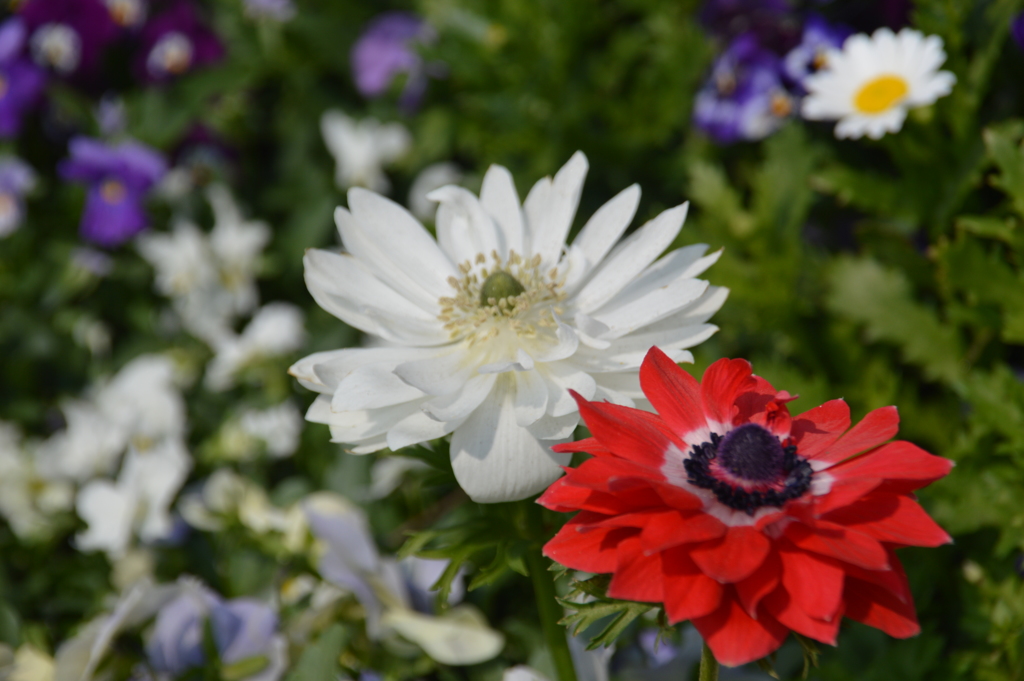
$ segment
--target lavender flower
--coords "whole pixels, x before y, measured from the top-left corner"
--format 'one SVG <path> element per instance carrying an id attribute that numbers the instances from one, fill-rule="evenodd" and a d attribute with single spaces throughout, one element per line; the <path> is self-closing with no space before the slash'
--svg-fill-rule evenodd
<path id="1" fill-rule="evenodd" d="M 146 227 L 147 219 L 142 205 L 147 192 L 166 173 L 166 164 L 158 152 L 137 142 L 129 141 L 114 145 L 108 145 L 98 140 L 78 136 L 69 144 L 70 158 L 62 162 L 59 169 L 64 178 L 88 185 L 88 192 L 79 232 L 87 240 L 105 247 L 118 245 Z"/>
<path id="2" fill-rule="evenodd" d="M 407 81 L 399 103 L 407 109 L 417 106 L 426 88 L 427 74 L 423 61 L 414 48 L 415 43 L 428 43 L 436 37 L 433 29 L 418 16 L 404 12 L 388 12 L 377 17 L 366 29 L 352 48 L 351 59 L 356 86 L 360 93 L 369 98 L 381 96 L 387 91 L 396 76 L 403 73 L 407 75 Z"/>
<path id="3" fill-rule="evenodd" d="M 218 38 L 200 19 L 198 8 L 187 0 L 175 0 L 167 9 L 147 23 L 141 33 L 141 48 L 135 68 L 140 79 L 150 82 L 164 81 L 221 59 L 224 53 L 223 46 Z"/>
<path id="4" fill-rule="evenodd" d="M 189 669 L 204 665 L 206 661 L 202 643 L 204 626 L 208 618 L 222 667 L 228 667 L 244 662 L 255 670 L 243 677 L 249 681 L 277 681 L 286 667 L 285 640 L 277 633 L 278 617 L 270 606 L 253 599 L 242 598 L 225 601 L 200 583 L 188 582 L 178 597 L 164 606 L 158 613 L 152 635 L 147 644 L 147 654 L 154 670 L 178 676 Z M 255 658 L 263 658 L 263 665 L 247 663 Z"/>
<path id="5" fill-rule="evenodd" d="M 246 14 L 250 17 L 256 19 L 265 19 L 278 22 L 284 22 L 289 20 L 295 15 L 295 8 L 291 0 L 244 0 Z"/>
<path id="6" fill-rule="evenodd" d="M 28 0 L 19 10 L 30 32 L 30 45 L 32 56 L 39 65 L 52 69 L 61 76 L 68 76 L 78 73 L 92 73 L 99 65 L 103 49 L 117 38 L 119 29 L 106 5 L 100 0 Z"/>
<path id="7" fill-rule="evenodd" d="M 23 195 L 34 187 L 36 179 L 35 174 L 32 168 L 16 157 L 2 157 L 0 161 L 0 238 L 7 236 L 20 226 L 24 215 L 24 204 Z"/>
<path id="8" fill-rule="evenodd" d="M 803 80 L 809 75 L 825 66 L 826 52 L 830 49 L 841 49 L 843 42 L 853 32 L 845 27 L 831 25 L 819 16 L 812 15 L 807 18 L 804 26 L 801 42 L 786 55 L 783 62 L 783 72 L 788 79 L 802 89 Z"/>
<path id="9" fill-rule="evenodd" d="M 763 49 L 753 34 L 744 34 L 736 39 L 715 63 L 710 79 L 697 95 L 693 116 L 694 124 L 720 143 L 761 139 L 773 133 L 793 111 L 793 100 L 782 83 L 779 57 Z"/>
<path id="10" fill-rule="evenodd" d="M 23 51 L 26 41 L 27 30 L 24 21 L 16 16 L 0 25 L 0 136 L 9 137 L 16 135 L 20 129 L 24 114 L 35 104 L 45 84 L 45 73 L 30 60 L 23 56 Z"/>

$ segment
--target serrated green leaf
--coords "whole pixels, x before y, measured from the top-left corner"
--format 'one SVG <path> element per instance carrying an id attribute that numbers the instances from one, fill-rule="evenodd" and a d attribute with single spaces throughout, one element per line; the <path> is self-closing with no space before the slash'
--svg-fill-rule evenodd
<path id="1" fill-rule="evenodd" d="M 835 313 L 864 325 L 870 340 L 893 343 L 900 347 L 905 361 L 921 367 L 929 378 L 957 385 L 962 384 L 963 372 L 960 362 L 962 347 L 956 329 L 941 321 L 935 311 L 913 298 L 909 283 L 902 272 L 886 268 L 872 259 L 844 257 L 835 261 L 829 276 L 828 306 Z"/>
<path id="2" fill-rule="evenodd" d="M 956 221 L 957 229 L 980 237 L 1000 240 L 1012 245 L 1017 240 L 1019 231 L 1017 223 L 1013 219 L 984 216 L 959 216 Z"/>
<path id="3" fill-rule="evenodd" d="M 998 127 L 989 127 L 982 132 L 987 154 L 1000 170 L 1000 174 L 992 179 L 992 184 L 1001 189 L 1012 199 L 1015 210 L 1019 215 L 1024 216 L 1024 148 L 1021 143 L 1022 126 L 1018 120 Z"/>

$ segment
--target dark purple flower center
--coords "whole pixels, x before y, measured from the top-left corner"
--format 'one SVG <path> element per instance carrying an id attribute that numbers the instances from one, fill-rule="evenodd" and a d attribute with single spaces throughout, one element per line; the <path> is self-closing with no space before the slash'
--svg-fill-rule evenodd
<path id="1" fill-rule="evenodd" d="M 698 487 L 711 490 L 719 501 L 729 507 L 752 515 L 763 506 L 781 507 L 788 501 L 802 496 L 810 487 L 812 472 L 809 462 L 797 455 L 795 446 L 783 446 L 777 437 L 759 424 L 748 423 L 733 429 L 723 437 L 712 433 L 710 441 L 694 446 L 690 457 L 684 461 L 690 483 Z"/>

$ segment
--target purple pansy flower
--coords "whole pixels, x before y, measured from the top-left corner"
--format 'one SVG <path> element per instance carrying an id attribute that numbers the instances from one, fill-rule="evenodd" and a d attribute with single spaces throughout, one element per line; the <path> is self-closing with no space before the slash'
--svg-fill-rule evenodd
<path id="1" fill-rule="evenodd" d="M 369 98 L 378 97 L 386 92 L 397 75 L 407 73 L 407 81 L 399 103 L 407 109 L 417 106 L 425 90 L 427 82 L 427 70 L 420 55 L 414 50 L 415 43 L 427 43 L 435 39 L 435 32 L 424 20 L 413 14 L 405 12 L 388 12 L 374 19 L 353 46 L 351 54 L 351 61 L 356 85 L 361 94 Z"/>
<path id="2" fill-rule="evenodd" d="M 201 20 L 198 8 L 187 0 L 172 0 L 166 9 L 147 23 L 141 33 L 141 47 L 136 65 L 138 76 L 143 80 L 150 82 L 164 81 L 221 59 L 224 53 L 223 45 L 218 38 Z"/>
<path id="3" fill-rule="evenodd" d="M 103 49 L 118 37 L 119 29 L 106 5 L 100 0 L 28 0 L 19 10 L 27 25 L 30 33 L 29 43 L 32 55 L 37 63 L 63 76 L 68 76 L 77 73 L 92 73 L 99 65 Z"/>
<path id="4" fill-rule="evenodd" d="M 148 8 L 146 0 L 103 0 L 113 20 L 119 25 L 125 28 L 133 29 L 142 25 L 146 18 Z"/>
<path id="5" fill-rule="evenodd" d="M 206 662 L 203 647 L 203 632 L 207 619 L 210 624 L 221 665 L 228 666 L 253 658 L 262 657 L 267 661 L 265 665 L 244 678 L 250 681 L 275 681 L 280 678 L 286 665 L 284 656 L 286 641 L 277 633 L 278 619 L 276 613 L 271 607 L 254 599 L 242 598 L 225 601 L 201 584 L 189 582 L 176 599 L 166 604 L 158 613 L 153 631 L 146 647 L 150 663 L 157 672 L 165 672 L 177 676 L 189 669 L 202 666 Z"/>
<path id="6" fill-rule="evenodd" d="M 707 0 L 701 10 L 699 16 L 702 23 L 713 33 L 727 40 L 731 40 L 743 34 L 751 33 L 757 37 L 760 45 L 783 54 L 793 47 L 799 39 L 800 31 L 799 21 L 788 0 Z"/>
<path id="7" fill-rule="evenodd" d="M 143 205 L 146 193 L 166 173 L 166 164 L 162 156 L 151 148 L 134 141 L 126 141 L 113 146 L 91 138 L 79 137 L 72 140 L 69 146 L 70 157 L 61 163 L 59 170 L 64 178 L 88 185 L 88 191 L 80 228 L 81 235 L 89 241 L 107 247 L 118 245 L 146 227 L 147 220 Z"/>
<path id="8" fill-rule="evenodd" d="M 0 136 L 9 137 L 16 135 L 20 129 L 24 114 L 35 104 L 45 85 L 45 73 L 29 59 L 23 55 L 27 32 L 24 21 L 18 17 L 14 17 L 0 25 Z"/>
<path id="9" fill-rule="evenodd" d="M 36 179 L 35 173 L 31 167 L 16 157 L 0 157 L 0 238 L 5 237 L 17 229 L 20 225 L 24 216 L 24 206 L 23 195 L 34 187 Z"/>
<path id="10" fill-rule="evenodd" d="M 1011 24 L 1011 34 L 1020 49 L 1024 50 L 1024 12 L 1017 15 L 1013 20 Z"/>
<path id="11" fill-rule="evenodd" d="M 783 72 L 791 82 L 801 87 L 805 78 L 824 66 L 826 54 L 829 49 L 840 49 L 845 39 L 852 34 L 852 30 L 842 26 L 835 26 L 828 23 L 821 17 L 811 14 L 805 22 L 801 42 L 786 55 L 783 61 Z"/>
<path id="12" fill-rule="evenodd" d="M 283 22 L 291 19 L 295 13 L 295 8 L 292 0 L 244 0 L 246 14 L 251 17 L 257 19 L 267 19 L 272 21 Z"/>
<path id="13" fill-rule="evenodd" d="M 740 140 L 759 140 L 774 132 L 793 111 L 793 99 L 782 84 L 780 59 L 774 54 L 761 48 L 755 36 L 747 33 L 735 39 L 715 63 L 710 79 L 697 95 L 693 115 L 694 124 L 718 142 L 728 143 Z"/>

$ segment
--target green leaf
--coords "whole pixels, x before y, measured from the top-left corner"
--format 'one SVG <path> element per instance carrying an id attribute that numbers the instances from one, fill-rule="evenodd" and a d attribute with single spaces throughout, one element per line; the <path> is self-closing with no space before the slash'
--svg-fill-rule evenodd
<path id="1" fill-rule="evenodd" d="M 844 257 L 835 262 L 829 276 L 828 306 L 834 313 L 866 326 L 869 340 L 892 343 L 900 347 L 904 360 L 923 369 L 928 378 L 959 386 L 964 378 L 960 362 L 962 354 L 961 342 L 955 328 L 941 321 L 934 310 L 914 299 L 909 283 L 902 272 L 886 268 L 873 259 Z"/>
<path id="2" fill-rule="evenodd" d="M 1010 124 L 984 129 L 983 137 L 988 155 L 1002 173 L 991 180 L 992 184 L 1001 189 L 1012 199 L 1015 210 L 1019 215 L 1024 216 L 1024 148 L 1021 144 L 1020 138 L 1024 128 L 1024 123 L 1016 120 Z"/>
<path id="3" fill-rule="evenodd" d="M 302 653 L 296 665 L 285 681 L 321 681 L 334 678 L 340 669 L 337 661 L 349 638 L 349 632 L 340 624 L 334 624 L 322 633 L 313 644 L 309 645 Z"/>
<path id="4" fill-rule="evenodd" d="M 657 607 L 653 604 L 627 601 L 600 599 L 587 603 L 579 603 L 566 599 L 557 599 L 564 607 L 576 610 L 559 621 L 569 628 L 574 636 L 600 621 L 610 617 L 611 621 L 595 636 L 591 640 L 587 647 L 588 651 L 613 644 L 626 627 L 643 614 Z"/>

